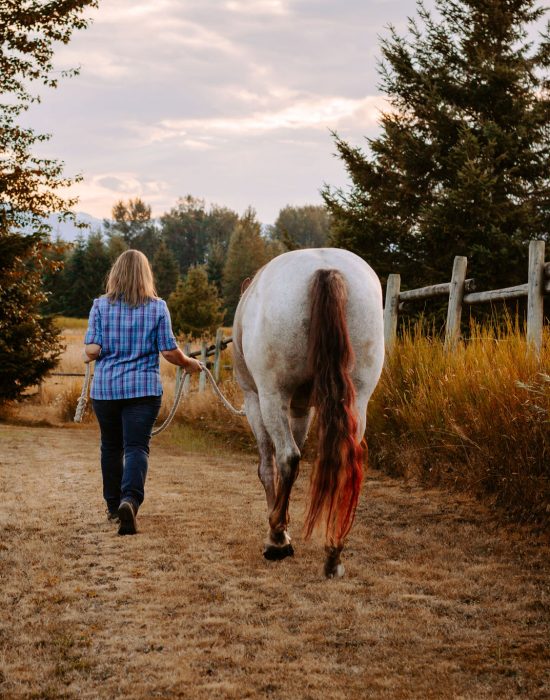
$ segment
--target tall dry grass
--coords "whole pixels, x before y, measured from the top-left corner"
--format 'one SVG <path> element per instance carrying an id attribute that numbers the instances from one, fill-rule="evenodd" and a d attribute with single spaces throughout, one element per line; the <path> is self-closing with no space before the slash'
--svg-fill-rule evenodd
<path id="1" fill-rule="evenodd" d="M 508 323 L 506 328 L 499 330 L 472 324 L 470 340 L 459 344 L 454 352 L 446 352 L 440 339 L 424 335 L 420 324 L 405 332 L 389 358 L 369 409 L 369 443 L 373 463 L 391 474 L 417 478 L 426 483 L 461 489 L 489 499 L 511 518 L 548 525 L 550 521 L 550 334 L 546 329 L 543 348 L 540 358 L 527 349 L 525 337 L 516 324 Z"/>

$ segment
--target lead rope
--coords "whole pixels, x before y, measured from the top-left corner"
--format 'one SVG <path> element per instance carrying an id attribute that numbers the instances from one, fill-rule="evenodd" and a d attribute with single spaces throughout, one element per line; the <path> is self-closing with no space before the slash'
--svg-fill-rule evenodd
<path id="1" fill-rule="evenodd" d="M 235 415 L 240 416 L 244 416 L 247 414 L 243 409 L 239 410 L 234 407 L 226 398 L 222 393 L 217 385 L 215 380 L 208 368 L 203 364 L 201 363 L 203 370 L 206 374 L 209 379 L 214 390 L 217 395 L 224 405 L 229 411 Z"/>
<path id="2" fill-rule="evenodd" d="M 78 400 L 74 418 L 74 423 L 81 423 L 84 414 L 86 409 L 88 400 L 89 388 L 91 376 L 90 361 L 86 365 L 85 376 L 84 380 L 81 394 Z"/>
<path id="3" fill-rule="evenodd" d="M 151 436 L 155 436 L 167 428 L 171 422 L 176 412 L 180 402 L 183 391 L 185 374 L 186 375 L 185 369 L 182 373 L 177 389 L 176 394 L 172 408 L 166 419 L 164 421 L 160 426 L 152 430 Z"/>
<path id="4" fill-rule="evenodd" d="M 87 363 L 82 391 L 77 403 L 74 420 L 75 424 L 81 422 L 87 406 L 91 374 L 90 363 Z M 172 408 L 167 417 L 161 425 L 152 431 L 152 436 L 155 436 L 167 428 L 173 419 L 177 411 L 183 392 L 185 375 L 188 373 L 184 370 L 180 379 Z M 240 416 L 246 415 L 245 411 L 236 409 L 226 398 L 219 389 L 214 378 L 209 370 L 205 365 L 201 363 L 202 369 L 206 374 L 215 392 L 226 408 L 235 415 Z"/>

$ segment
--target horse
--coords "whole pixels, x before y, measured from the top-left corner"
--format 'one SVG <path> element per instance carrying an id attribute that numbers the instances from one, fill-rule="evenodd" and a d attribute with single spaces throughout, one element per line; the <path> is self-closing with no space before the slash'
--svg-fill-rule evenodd
<path id="1" fill-rule="evenodd" d="M 243 392 L 245 413 L 256 439 L 259 455 L 258 474 L 265 490 L 269 527 L 263 553 L 267 560 L 280 560 L 295 554 L 288 531 L 290 491 L 298 475 L 301 454 L 315 411 L 318 442 L 318 455 L 312 469 L 309 500 L 304 529 L 306 540 L 316 528 L 324 527 L 325 553 L 324 573 L 327 578 L 342 576 L 341 552 L 353 522 L 363 476 L 363 462 L 366 456 L 365 430 L 367 405 L 381 374 L 384 358 L 382 294 L 378 277 L 365 261 L 349 251 L 332 248 L 296 250 L 279 255 L 259 270 L 242 294 L 236 311 L 233 329 L 234 363 L 236 378 Z"/>

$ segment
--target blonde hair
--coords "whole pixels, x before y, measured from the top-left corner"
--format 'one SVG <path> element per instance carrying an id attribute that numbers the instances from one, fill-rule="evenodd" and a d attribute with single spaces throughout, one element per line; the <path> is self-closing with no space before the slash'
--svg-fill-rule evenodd
<path id="1" fill-rule="evenodd" d="M 130 249 L 121 254 L 114 263 L 109 273 L 106 286 L 106 296 L 112 303 L 122 298 L 128 305 L 135 307 L 146 303 L 151 299 L 157 298 L 152 271 L 147 257 L 138 250 Z"/>

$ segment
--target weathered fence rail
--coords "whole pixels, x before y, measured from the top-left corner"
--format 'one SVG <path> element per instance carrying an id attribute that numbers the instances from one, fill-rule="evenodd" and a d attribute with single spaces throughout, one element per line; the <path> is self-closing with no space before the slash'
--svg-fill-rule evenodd
<path id="1" fill-rule="evenodd" d="M 213 369 L 213 374 L 216 381 L 219 381 L 221 369 L 221 353 L 232 341 L 232 335 L 224 339 L 222 327 L 217 331 L 215 343 L 209 345 L 203 340 L 200 349 L 192 351 L 190 345 L 186 344 L 184 347 L 185 354 L 193 358 L 199 357 L 205 364 L 210 356 L 214 356 Z M 51 372 L 48 376 L 67 377 L 84 377 L 86 373 L 71 373 Z M 206 384 L 206 378 L 203 372 L 199 376 L 199 391 L 204 391 Z M 182 368 L 177 367 L 176 374 L 176 393 L 181 381 L 182 373 Z M 190 386 L 190 376 L 186 374 L 185 379 L 184 391 L 188 393 Z"/>
<path id="2" fill-rule="evenodd" d="M 524 284 L 496 290 L 476 291 L 474 279 L 466 279 L 467 257 L 455 256 L 450 283 L 443 283 L 411 290 L 400 291 L 401 279 L 399 274 L 390 274 L 387 281 L 384 314 L 384 329 L 386 348 L 391 351 L 396 338 L 398 315 L 403 309 L 406 302 L 421 300 L 443 296 L 448 296 L 449 300 L 445 332 L 445 344 L 447 348 L 454 348 L 460 336 L 460 327 L 463 305 L 483 303 L 527 297 L 527 341 L 539 353 L 542 345 L 544 295 L 550 292 L 550 262 L 545 262 L 545 241 L 531 241 L 529 247 L 528 281 Z"/>

